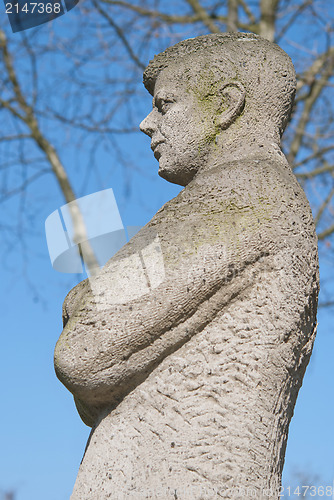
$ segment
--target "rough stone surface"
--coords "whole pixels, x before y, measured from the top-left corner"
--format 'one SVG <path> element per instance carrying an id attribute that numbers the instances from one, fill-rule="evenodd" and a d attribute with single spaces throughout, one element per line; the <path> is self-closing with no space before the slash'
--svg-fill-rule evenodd
<path id="1" fill-rule="evenodd" d="M 280 148 L 280 138 L 291 110 L 295 89 L 295 75 L 291 61 L 280 48 L 252 34 L 207 35 L 185 41 L 156 56 L 144 73 L 144 83 L 154 97 L 153 110 L 140 126 L 152 139 L 151 146 L 159 163 L 159 175 L 168 180 L 186 186 L 176 198 L 167 203 L 139 233 L 111 259 L 98 276 L 75 287 L 64 300 L 64 330 L 56 346 L 55 365 L 58 377 L 73 394 L 82 419 L 93 428 L 71 500 L 95 499 L 186 499 L 245 498 L 251 494 L 257 499 L 278 497 L 289 424 L 314 341 L 318 287 L 317 239 L 309 205 Z"/>

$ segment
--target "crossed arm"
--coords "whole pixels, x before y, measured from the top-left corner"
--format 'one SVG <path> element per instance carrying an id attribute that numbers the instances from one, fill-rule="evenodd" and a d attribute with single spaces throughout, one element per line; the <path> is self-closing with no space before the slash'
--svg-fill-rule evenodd
<path id="1" fill-rule="evenodd" d="M 110 261 L 94 281 L 87 280 L 71 291 L 64 305 L 65 327 L 56 347 L 55 356 L 55 366 L 58 377 L 74 395 L 79 412 L 86 423 L 91 426 L 102 408 L 116 406 L 121 399 L 137 385 L 168 355 L 205 327 L 232 298 L 254 282 L 254 273 L 249 272 L 271 249 L 262 227 L 256 227 L 256 211 L 253 225 L 243 216 L 238 214 L 234 217 L 235 225 L 230 224 L 231 218 L 222 217 L 222 213 L 216 213 L 209 227 L 201 214 L 192 206 L 185 211 L 183 217 L 165 227 L 159 221 L 167 220 L 173 208 L 172 202 L 163 213 L 158 213 L 146 227 Z M 148 241 L 151 227 L 160 238 L 164 267 L 164 278 L 154 287 L 149 287 L 137 273 L 137 267 L 131 268 L 137 254 L 142 254 L 142 241 Z M 179 256 L 173 261 L 169 260 L 169 254 L 174 254 L 177 247 Z M 201 227 L 206 238 L 202 239 L 195 228 Z M 125 268 L 125 275 L 117 273 L 120 268 Z"/>

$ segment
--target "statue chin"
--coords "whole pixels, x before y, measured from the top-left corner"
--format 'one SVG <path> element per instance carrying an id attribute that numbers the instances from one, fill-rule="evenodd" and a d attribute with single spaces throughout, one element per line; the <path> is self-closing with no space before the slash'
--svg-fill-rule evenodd
<path id="1" fill-rule="evenodd" d="M 172 166 L 160 160 L 159 165 L 158 175 L 167 181 L 184 187 L 192 180 L 197 172 L 197 169 L 193 168 L 187 168 L 179 166 Z"/>

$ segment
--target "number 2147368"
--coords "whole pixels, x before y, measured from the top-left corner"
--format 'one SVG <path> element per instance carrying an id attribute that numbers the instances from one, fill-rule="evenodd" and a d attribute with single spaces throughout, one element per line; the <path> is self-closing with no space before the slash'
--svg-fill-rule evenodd
<path id="1" fill-rule="evenodd" d="M 9 14 L 17 13 L 17 14 L 21 12 L 29 14 L 42 14 L 46 13 L 49 14 L 53 13 L 58 14 L 61 10 L 61 3 L 35 3 L 31 2 L 20 5 L 17 3 L 6 3 L 6 13 Z"/>

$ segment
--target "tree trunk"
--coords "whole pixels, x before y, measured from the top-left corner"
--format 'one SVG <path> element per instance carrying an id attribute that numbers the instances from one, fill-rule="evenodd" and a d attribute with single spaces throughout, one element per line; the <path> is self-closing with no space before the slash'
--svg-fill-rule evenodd
<path id="1" fill-rule="evenodd" d="M 274 41 L 275 37 L 275 25 L 276 17 L 279 1 L 280 0 L 260 0 L 260 6 L 261 16 L 259 26 L 259 32 L 258 34 L 270 41 Z"/>
<path id="2" fill-rule="evenodd" d="M 227 25 L 227 31 L 230 32 L 237 32 L 238 30 L 238 0 L 228 0 L 228 4 Z"/>

